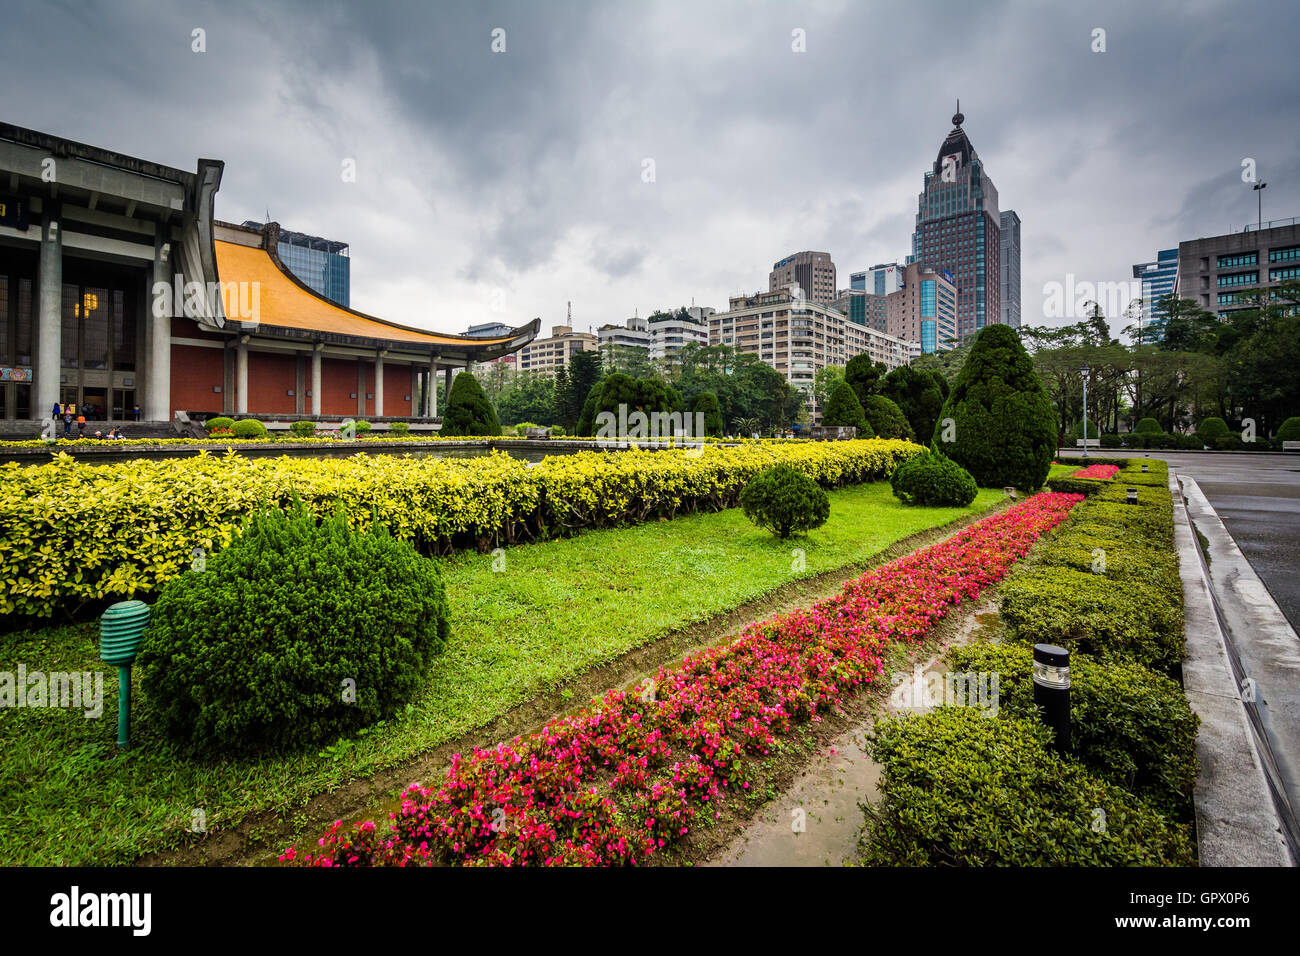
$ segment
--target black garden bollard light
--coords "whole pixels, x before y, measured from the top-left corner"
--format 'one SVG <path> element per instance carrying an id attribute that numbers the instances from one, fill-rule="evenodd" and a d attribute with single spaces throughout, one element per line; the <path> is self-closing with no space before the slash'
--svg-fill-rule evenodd
<path id="1" fill-rule="evenodd" d="M 1136 487 L 1127 487 L 1126 492 L 1126 500 L 1128 504 L 1134 505 L 1138 504 L 1138 493 Z"/>
<path id="2" fill-rule="evenodd" d="M 1141 469 L 1143 473 L 1149 473 L 1149 465 L 1144 462 Z"/>
<path id="3" fill-rule="evenodd" d="M 1054 731 L 1054 749 L 1061 754 L 1068 753 L 1070 748 L 1070 700 L 1069 651 L 1061 647 L 1047 644 L 1035 644 L 1033 652 L 1033 684 L 1034 700 L 1045 723 Z"/>

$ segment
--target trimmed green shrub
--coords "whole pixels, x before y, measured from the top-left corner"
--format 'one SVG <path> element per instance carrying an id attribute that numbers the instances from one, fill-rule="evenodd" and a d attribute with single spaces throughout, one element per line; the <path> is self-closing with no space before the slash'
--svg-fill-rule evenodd
<path id="1" fill-rule="evenodd" d="M 1226 423 L 1222 418 L 1211 417 L 1203 420 L 1196 431 L 1196 436 L 1207 446 L 1214 447 L 1215 441 L 1219 438 L 1231 434 Z"/>
<path id="2" fill-rule="evenodd" d="M 236 438 L 265 438 L 269 435 L 266 426 L 257 419 L 243 419 L 235 422 L 232 427 L 232 432 Z"/>
<path id="3" fill-rule="evenodd" d="M 852 388 L 860 405 L 864 405 L 868 397 L 881 391 L 887 371 L 883 362 L 873 361 L 867 353 L 859 353 L 848 360 L 845 366 L 844 381 Z"/>
<path id="4" fill-rule="evenodd" d="M 1082 440 L 1083 436 L 1083 422 L 1081 421 L 1074 424 L 1069 434 L 1069 438 L 1073 441 Z M 1089 439 L 1096 439 L 1101 435 L 1095 422 L 1089 421 L 1087 423 Z"/>
<path id="5" fill-rule="evenodd" d="M 311 437 L 315 436 L 317 429 L 316 423 L 309 421 L 295 421 L 290 426 L 290 431 L 293 436 L 298 437 Z"/>
<path id="6" fill-rule="evenodd" d="M 1247 445 L 1239 434 L 1229 434 L 1215 439 L 1211 447 L 1217 450 L 1234 451 L 1241 451 L 1247 449 Z"/>
<path id="7" fill-rule="evenodd" d="M 222 429 L 233 429 L 234 421 L 231 417 L 219 416 L 207 420 L 204 424 L 207 431 L 212 431 Z"/>
<path id="8" fill-rule="evenodd" d="M 936 370 L 919 370 L 909 365 L 904 365 L 890 371 L 886 376 L 880 393 L 895 402 L 908 420 L 915 441 L 929 445 L 933 436 L 934 428 L 948 390 L 947 380 Z"/>
<path id="9" fill-rule="evenodd" d="M 914 505 L 967 507 L 975 499 L 978 489 L 974 479 L 965 469 L 943 456 L 926 451 L 903 462 L 891 475 L 891 487 L 895 496 L 904 503 Z"/>
<path id="10" fill-rule="evenodd" d="M 1194 859 L 1188 829 L 1167 819 L 1142 800 L 1073 761 L 1061 759 L 1049 750 L 1050 731 L 1039 720 L 987 719 L 977 708 L 943 707 L 925 715 L 889 716 L 877 722 L 867 747 L 881 767 L 881 803 L 866 807 L 867 832 L 861 845 L 864 864 L 887 866 L 1121 866 L 1190 865 Z"/>
<path id="11" fill-rule="evenodd" d="M 565 430 L 563 426 L 557 424 L 550 427 L 549 425 L 551 437 L 559 437 L 565 435 Z"/>
<path id="12" fill-rule="evenodd" d="M 204 571 L 190 571 L 168 582 L 154 606 L 139 659 L 143 689 L 169 736 L 196 749 L 222 751 L 287 750 L 336 738 L 397 714 L 423 687 L 429 666 L 449 632 L 444 588 L 436 565 L 376 524 L 364 532 L 353 531 L 341 509 L 320 522 L 300 504 L 290 511 L 270 510 L 252 517 L 231 544 L 208 559 Z"/>
<path id="13" fill-rule="evenodd" d="M 1163 433 L 1163 429 L 1156 419 L 1148 417 L 1143 417 L 1134 428 L 1134 432 L 1138 434 L 1159 434 Z"/>
<path id="14" fill-rule="evenodd" d="M 410 426 L 409 423 L 403 422 L 394 422 L 389 425 L 389 430 L 392 435 L 403 436 L 409 434 L 410 430 Z"/>
<path id="15" fill-rule="evenodd" d="M 1293 416 L 1286 419 L 1279 428 L 1274 438 L 1279 442 L 1286 441 L 1300 441 L 1300 417 Z"/>
<path id="16" fill-rule="evenodd" d="M 823 413 L 821 424 L 825 426 L 853 426 L 858 428 L 857 438 L 873 438 L 875 434 L 867 419 L 854 389 L 846 382 L 841 382 L 834 390 Z"/>
<path id="17" fill-rule="evenodd" d="M 1196 777 L 1196 741 L 1198 721 L 1178 683 L 1138 665 L 1099 662 L 1077 654 L 1070 661 L 1071 758 L 1084 764 L 1090 772 L 1109 780 L 1144 799 L 1165 816 L 1185 823 L 1191 819 L 1192 793 Z M 1039 710 L 1034 702 L 1031 647 L 982 644 L 951 649 L 946 658 L 953 671 L 998 674 L 997 716 L 1005 718 L 1038 719 Z"/>
<path id="18" fill-rule="evenodd" d="M 822 526 L 829 517 L 829 500 L 827 494 L 814 479 L 786 465 L 778 465 L 760 472 L 746 484 L 740 495 L 740 504 L 747 518 L 760 527 L 771 531 L 782 539 Z"/>
<path id="19" fill-rule="evenodd" d="M 1046 478 L 1056 451 L 1057 431 L 1054 409 L 1015 330 L 1007 325 L 989 325 L 980 332 L 942 408 L 932 447 L 967 469 L 981 487 L 1013 486 L 1028 491 L 1038 490 Z M 952 441 L 944 441 L 943 419 L 951 417 L 955 427 Z"/>
<path id="20" fill-rule="evenodd" d="M 1156 448 L 1175 448 L 1181 450 L 1203 450 L 1205 444 L 1196 434 L 1175 434 L 1169 435 L 1152 436 L 1159 439 L 1173 439 L 1167 444 L 1160 444 L 1150 446 Z"/>
<path id="21" fill-rule="evenodd" d="M 442 419 L 440 434 L 447 436 L 501 436 L 501 429 L 496 411 L 474 374 L 458 374 L 453 380 L 452 387 Z"/>
<path id="22" fill-rule="evenodd" d="M 897 404 L 882 394 L 870 395 L 862 406 L 864 414 L 876 437 L 905 439 L 911 441 L 916 439 L 907 418 Z"/>
<path id="23" fill-rule="evenodd" d="M 1123 435 L 1108 433 L 1100 436 L 1100 444 L 1102 448 L 1111 449 L 1115 449 L 1123 447 Z"/>
<path id="24" fill-rule="evenodd" d="M 705 391 L 695 396 L 692 407 L 692 413 L 704 413 L 704 435 L 695 435 L 691 437 L 722 437 L 724 426 L 720 405 L 716 393 Z"/>
<path id="25" fill-rule="evenodd" d="M 372 427 L 370 422 L 362 420 L 355 422 L 356 429 L 357 433 L 362 434 L 368 433 Z"/>

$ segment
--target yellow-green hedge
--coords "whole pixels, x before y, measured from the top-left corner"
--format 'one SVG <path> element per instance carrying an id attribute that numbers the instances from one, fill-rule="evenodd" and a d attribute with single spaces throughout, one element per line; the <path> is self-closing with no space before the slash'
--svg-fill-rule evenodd
<path id="1" fill-rule="evenodd" d="M 189 565 L 194 547 L 211 553 L 227 545 L 244 515 L 264 504 L 283 506 L 297 496 L 320 515 L 343 503 L 356 526 L 375 519 L 428 552 L 444 552 L 455 547 L 491 545 L 734 505 L 747 479 L 770 464 L 789 463 L 827 487 L 883 479 L 902 461 L 923 449 L 900 439 L 844 442 L 760 443 L 686 451 L 584 452 L 547 458 L 533 466 L 500 453 L 470 459 L 356 455 L 344 459 L 246 458 L 237 454 L 93 465 L 62 454 L 46 465 L 0 465 L 0 614 L 47 616 L 95 601 L 146 596 Z"/>

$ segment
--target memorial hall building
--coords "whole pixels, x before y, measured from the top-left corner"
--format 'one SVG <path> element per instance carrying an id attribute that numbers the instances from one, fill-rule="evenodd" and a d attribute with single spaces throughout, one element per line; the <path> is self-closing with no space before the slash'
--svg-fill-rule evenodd
<path id="1" fill-rule="evenodd" d="M 299 280 L 279 256 L 280 224 L 236 225 L 215 220 L 213 207 L 225 164 L 201 158 L 192 173 L 15 126 L 0 123 L 0 431 L 10 435 L 29 432 L 59 404 L 74 404 L 91 419 L 131 421 L 169 422 L 178 410 L 200 418 L 215 414 L 281 419 L 434 421 L 438 415 L 436 377 L 441 372 L 449 389 L 453 371 L 513 353 L 537 337 L 539 320 L 486 337 L 444 334 L 399 324 L 337 304 Z"/>

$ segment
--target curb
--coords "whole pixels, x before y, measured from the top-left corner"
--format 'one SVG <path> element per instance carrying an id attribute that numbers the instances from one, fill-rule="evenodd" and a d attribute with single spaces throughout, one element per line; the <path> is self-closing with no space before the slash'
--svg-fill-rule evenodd
<path id="1" fill-rule="evenodd" d="M 1209 576 L 1192 524 L 1190 512 L 1176 473 L 1169 468 L 1169 487 L 1174 504 L 1175 539 L 1184 591 L 1186 648 L 1182 671 L 1186 697 L 1201 722 L 1197 737 L 1198 772 L 1194 793 L 1196 827 L 1200 863 L 1204 866 L 1296 866 L 1277 801 L 1285 802 L 1270 774 L 1272 760 L 1266 740 L 1247 714 L 1248 704 L 1242 700 L 1240 666 L 1222 623 Z M 1201 493 L 1191 478 L 1183 478 L 1194 490 Z"/>

